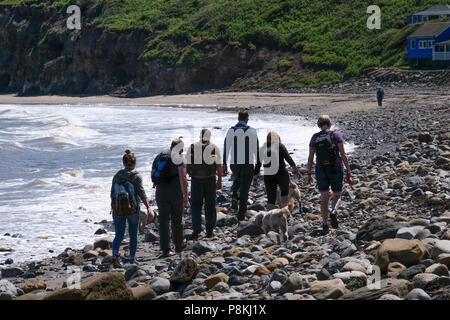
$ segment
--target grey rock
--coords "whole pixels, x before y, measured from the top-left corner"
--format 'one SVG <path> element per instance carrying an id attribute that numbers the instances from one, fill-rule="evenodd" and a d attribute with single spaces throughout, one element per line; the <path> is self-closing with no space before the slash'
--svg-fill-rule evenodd
<path id="1" fill-rule="evenodd" d="M 385 294 L 383 295 L 379 298 L 376 300 L 402 300 L 402 299 L 395 295 L 391 294 Z"/>
<path id="2" fill-rule="evenodd" d="M 18 294 L 17 288 L 16 288 L 14 284 L 9 281 L 5 279 L 1 280 L 0 281 L 0 293 L 5 293 L 13 295 L 13 296 L 17 296 Z"/>
<path id="3" fill-rule="evenodd" d="M 169 292 L 170 288 L 170 281 L 164 278 L 160 277 L 154 277 L 149 285 L 149 287 L 152 289 L 159 295 Z"/>
<path id="4" fill-rule="evenodd" d="M 270 278 L 270 281 L 279 281 L 280 283 L 284 283 L 288 278 L 286 271 L 277 268 L 277 269 L 274 270 Z"/>
<path id="5" fill-rule="evenodd" d="M 5 268 L 1 270 L 1 274 L 2 278 L 13 278 L 21 275 L 24 273 L 23 269 L 17 267 L 14 267 L 10 268 Z"/>
<path id="6" fill-rule="evenodd" d="M 328 280 L 329 280 L 331 276 L 329 272 L 324 268 L 322 268 L 317 274 L 316 276 L 319 281 Z"/>
<path id="7" fill-rule="evenodd" d="M 412 290 L 406 295 L 405 300 L 431 300 L 431 298 L 424 290 L 419 288 L 416 288 Z"/>
<path id="8" fill-rule="evenodd" d="M 10 300 L 14 300 L 14 295 L 10 294 L 12 293 L 4 292 L 0 292 L 0 301 Z"/>
<path id="9" fill-rule="evenodd" d="M 267 289 L 270 295 L 271 294 L 280 291 L 280 290 L 282 286 L 280 282 L 278 281 L 271 281 L 269 284 Z"/>
<path id="10" fill-rule="evenodd" d="M 180 299 L 180 293 L 176 291 L 171 291 L 173 292 L 168 292 L 154 298 L 153 300 L 176 300 Z"/>
<path id="11" fill-rule="evenodd" d="M 437 278 L 440 278 L 437 275 L 429 273 L 418 273 L 420 274 L 416 274 L 413 278 L 412 281 L 415 288 L 426 288 L 426 287 L 429 283 Z"/>
<path id="12" fill-rule="evenodd" d="M 192 251 L 198 255 L 200 255 L 199 256 L 211 251 L 220 251 L 222 250 L 222 246 L 221 245 L 211 241 L 199 241 L 194 244 Z"/>
<path id="13" fill-rule="evenodd" d="M 404 270 L 398 275 L 398 279 L 404 279 L 408 280 L 413 278 L 416 275 L 420 273 L 424 273 L 426 266 L 422 264 L 418 264 L 420 265 L 415 265 L 408 268 Z"/>
<path id="14" fill-rule="evenodd" d="M 159 236 L 158 233 L 152 230 L 145 229 L 147 230 L 143 231 L 145 232 L 144 238 L 144 242 L 155 242 L 159 240 Z"/>
<path id="15" fill-rule="evenodd" d="M 356 241 L 369 241 L 376 240 L 378 241 L 390 238 L 395 238 L 397 231 L 404 226 L 404 224 L 392 221 L 392 220 L 381 217 L 376 217 L 368 220 L 358 231 L 356 237 Z"/>
<path id="16" fill-rule="evenodd" d="M 221 281 L 221 282 L 218 283 L 211 288 L 210 291 L 217 291 L 221 293 L 225 293 L 229 292 L 229 285 L 226 283 Z"/>
<path id="17" fill-rule="evenodd" d="M 306 233 L 307 231 L 306 226 L 305 228 L 304 224 L 298 223 L 291 227 L 289 227 L 288 232 L 288 236 L 290 240 L 300 233 Z"/>
<path id="18" fill-rule="evenodd" d="M 228 284 L 231 286 L 236 286 L 241 285 L 245 283 L 246 283 L 246 281 L 242 276 L 236 275 L 232 275 L 229 277 Z"/>
<path id="19" fill-rule="evenodd" d="M 306 279 L 301 275 L 298 273 L 292 273 L 288 278 L 282 285 L 280 292 L 281 294 L 289 292 L 294 292 L 295 290 L 302 289 L 309 286 L 308 285 Z"/>
<path id="20" fill-rule="evenodd" d="M 263 234 L 264 234 L 264 232 L 261 228 L 257 227 L 254 223 L 250 221 L 245 221 L 247 222 L 241 222 L 237 230 L 237 236 L 238 238 L 244 236 L 244 235 L 257 236 Z"/>

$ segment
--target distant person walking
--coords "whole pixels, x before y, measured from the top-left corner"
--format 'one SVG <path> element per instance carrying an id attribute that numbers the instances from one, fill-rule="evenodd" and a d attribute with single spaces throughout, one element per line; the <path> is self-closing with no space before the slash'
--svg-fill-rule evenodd
<path id="1" fill-rule="evenodd" d="M 382 106 L 382 102 L 384 97 L 384 90 L 382 88 L 378 88 L 377 92 L 377 96 L 378 106 Z"/>
<path id="2" fill-rule="evenodd" d="M 170 149 L 159 154 L 155 159 L 152 166 L 152 180 L 156 188 L 155 196 L 159 212 L 160 242 L 160 246 L 162 253 L 162 257 L 167 257 L 173 254 L 170 250 L 170 236 L 169 223 L 171 224 L 172 238 L 175 248 L 175 253 L 181 253 L 183 249 L 183 231 L 182 218 L 184 210 L 188 202 L 188 197 L 186 171 L 182 155 L 183 149 L 183 143 L 181 139 L 176 139 L 172 141 Z"/>
<path id="3" fill-rule="evenodd" d="M 283 208 L 288 205 L 289 187 L 290 178 L 287 170 L 285 161 L 287 161 L 300 180 L 301 174 L 299 170 L 286 148 L 281 142 L 280 136 L 274 131 L 269 131 L 266 142 L 260 150 L 261 162 L 258 162 L 255 169 L 254 178 L 254 186 L 256 187 L 258 183 L 258 175 L 262 164 L 264 168 L 264 183 L 268 201 L 267 210 L 271 210 L 275 208 L 275 204 L 277 197 L 277 187 L 280 186 L 280 207 Z"/>
<path id="4" fill-rule="evenodd" d="M 134 264 L 139 264 L 135 257 L 138 239 L 138 229 L 140 213 L 140 201 L 142 201 L 146 207 L 149 220 L 153 219 L 154 215 L 149 205 L 145 191 L 143 187 L 141 175 L 135 170 L 136 164 L 136 155 L 127 149 L 123 158 L 124 169 L 117 172 L 113 177 L 111 191 L 111 203 L 115 232 L 115 236 L 112 247 L 112 262 L 115 264 L 120 264 L 119 257 L 120 257 L 119 250 L 125 234 L 126 223 L 128 222 L 128 229 L 130 240 L 129 250 L 130 252 L 129 263 Z"/>
<path id="5" fill-rule="evenodd" d="M 216 190 L 220 190 L 222 186 L 222 168 L 219 148 L 210 142 L 211 136 L 211 131 L 204 128 L 201 132 L 199 141 L 191 145 L 187 153 L 187 172 L 191 177 L 191 207 L 193 230 L 193 238 L 197 240 L 202 228 L 202 221 L 201 216 L 203 203 L 205 203 L 206 234 L 208 238 L 212 238 L 217 216 L 216 209 Z M 216 180 L 216 173 L 217 175 L 217 183 Z"/>
<path id="6" fill-rule="evenodd" d="M 224 176 L 228 175 L 227 163 L 227 159 L 230 158 L 230 166 L 232 173 L 233 186 L 232 187 L 232 208 L 237 202 L 239 189 L 239 205 L 237 217 L 239 221 L 244 220 L 247 209 L 247 204 L 249 191 L 254 173 L 255 165 L 259 160 L 258 156 L 259 144 L 256 130 L 248 125 L 249 115 L 246 110 L 241 110 L 238 115 L 238 123 L 229 129 L 224 142 L 223 169 Z"/>
<path id="7" fill-rule="evenodd" d="M 332 208 L 330 215 L 331 221 L 331 226 L 338 229 L 337 210 L 340 204 L 343 185 L 343 162 L 347 170 L 347 174 L 346 178 L 348 183 L 352 185 L 349 163 L 344 148 L 344 140 L 339 132 L 330 130 L 332 124 L 328 115 L 323 115 L 319 117 L 317 124 L 321 131 L 313 135 L 309 144 L 308 173 L 308 183 L 312 185 L 313 181 L 311 174 L 314 153 L 316 157 L 315 175 L 319 191 L 321 194 L 321 211 L 323 222 L 323 233 L 326 234 L 329 230 L 328 222 L 329 208 L 329 200 L 330 196 L 329 189 L 331 187 L 333 193 Z"/>

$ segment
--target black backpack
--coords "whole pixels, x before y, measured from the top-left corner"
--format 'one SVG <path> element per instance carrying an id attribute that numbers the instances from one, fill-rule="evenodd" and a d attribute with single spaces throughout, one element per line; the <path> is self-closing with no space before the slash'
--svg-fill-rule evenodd
<path id="1" fill-rule="evenodd" d="M 171 157 L 169 154 L 165 153 L 161 153 L 155 158 L 154 163 L 154 165 L 156 161 L 156 167 L 154 173 L 153 171 L 151 177 L 154 185 L 158 185 L 165 184 L 169 183 L 171 181 L 170 170 Z"/>
<path id="2" fill-rule="evenodd" d="M 318 133 L 315 142 L 314 147 L 317 158 L 317 162 L 322 166 L 334 166 L 336 158 L 338 154 L 338 149 L 335 143 L 332 141 L 331 136 L 334 131 L 329 131 L 325 133 Z"/>
<path id="3" fill-rule="evenodd" d="M 217 161 L 216 159 L 215 148 L 213 144 L 202 144 L 201 147 L 201 153 L 199 152 L 200 150 L 196 149 L 195 144 L 191 144 L 189 153 L 190 157 L 190 163 L 187 164 L 187 173 L 192 177 L 197 177 L 204 178 L 212 176 L 215 176 L 216 172 L 216 165 Z M 211 155 L 208 158 L 206 163 L 204 158 L 205 150 L 207 147 L 212 149 Z M 213 162 L 211 165 L 207 163 Z"/>

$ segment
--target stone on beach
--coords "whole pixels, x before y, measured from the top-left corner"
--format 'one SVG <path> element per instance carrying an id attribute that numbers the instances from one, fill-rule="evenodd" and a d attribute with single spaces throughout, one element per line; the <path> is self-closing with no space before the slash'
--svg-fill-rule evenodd
<path id="1" fill-rule="evenodd" d="M 389 239 L 385 240 L 378 250 L 376 258 L 375 264 L 379 266 L 382 271 L 386 271 L 387 268 L 390 262 L 399 262 L 408 267 L 417 263 L 425 257 L 428 253 L 426 249 L 422 243 L 418 240 L 409 240 L 397 238 L 395 239 Z"/>

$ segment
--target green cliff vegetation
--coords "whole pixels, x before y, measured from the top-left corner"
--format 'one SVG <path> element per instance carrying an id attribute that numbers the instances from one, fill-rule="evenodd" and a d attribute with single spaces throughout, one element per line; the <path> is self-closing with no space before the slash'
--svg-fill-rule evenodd
<path id="1" fill-rule="evenodd" d="M 402 67 L 406 65 L 405 37 L 418 26 L 406 26 L 406 16 L 442 2 L 442 0 L 380 0 L 366 1 L 344 0 L 133 0 L 67 0 L 51 1 L 29 0 L 0 0 L 0 5 L 23 5 L 45 7 L 61 10 L 72 4 L 81 5 L 83 24 L 92 27 L 121 31 L 145 30 L 150 36 L 143 56 L 148 59 L 154 59 L 170 65 L 194 65 L 204 55 L 205 45 L 219 43 L 256 50 L 263 47 L 289 52 L 301 53 L 301 65 L 314 71 L 315 76 L 311 77 L 289 70 L 290 62 L 281 60 L 278 66 L 284 84 L 290 86 L 308 86 L 341 81 L 343 77 L 357 76 L 366 68 L 388 66 Z M 368 5 L 378 5 L 381 9 L 381 30 L 369 30 L 365 24 L 369 16 L 366 12 Z"/>

